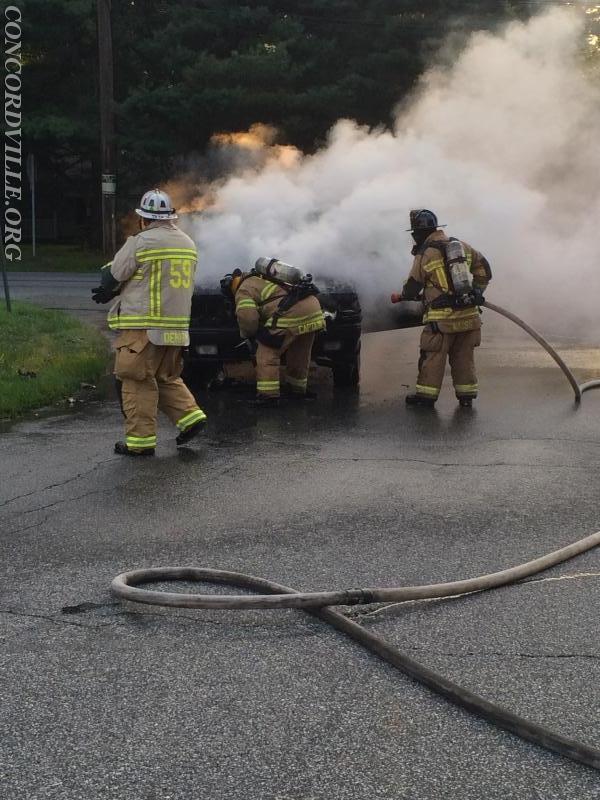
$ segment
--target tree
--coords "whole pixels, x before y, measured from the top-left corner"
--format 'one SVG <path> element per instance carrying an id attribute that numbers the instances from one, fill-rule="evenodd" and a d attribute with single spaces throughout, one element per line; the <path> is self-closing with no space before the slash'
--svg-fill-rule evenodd
<path id="1" fill-rule="evenodd" d="M 530 12 L 526 4 L 486 0 L 227 0 L 113 0 L 113 37 L 117 107 L 119 195 L 126 202 L 146 184 L 150 175 L 158 181 L 169 175 L 174 157 L 203 151 L 213 132 L 246 129 L 254 122 L 273 123 L 286 141 L 308 150 L 318 145 L 337 118 L 350 117 L 365 125 L 389 125 L 394 106 L 410 90 L 449 32 L 463 37 L 476 28 L 489 28 L 512 16 Z M 24 130 L 28 148 L 38 155 L 42 200 L 58 204 L 77 194 L 82 200 L 88 216 L 97 214 L 99 133 L 95 0 L 22 0 L 26 63 L 23 76 L 25 116 Z"/>
<path id="2" fill-rule="evenodd" d="M 90 179 L 90 165 L 95 164 L 98 153 L 98 134 L 96 62 L 95 54 L 96 32 L 93 0 L 24 0 L 18 4 L 22 11 L 23 85 L 23 136 L 25 153 L 34 152 L 36 156 L 40 210 L 43 215 L 70 213 L 79 216 L 83 225 L 98 203 Z M 2 10 L 11 3 L 2 2 Z"/>

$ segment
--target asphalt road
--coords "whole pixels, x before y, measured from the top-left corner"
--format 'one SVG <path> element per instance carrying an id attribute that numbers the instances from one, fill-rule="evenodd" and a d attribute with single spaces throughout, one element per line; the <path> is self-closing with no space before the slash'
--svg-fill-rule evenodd
<path id="1" fill-rule="evenodd" d="M 52 308 L 71 311 L 77 316 L 94 324 L 102 324 L 106 316 L 106 308 L 91 302 L 91 289 L 99 284 L 98 273 L 54 273 L 38 272 L 8 272 L 9 289 L 11 297 L 16 300 L 27 300 L 39 304 L 46 308 Z M 4 287 L 0 281 L 0 297 L 4 298 Z"/>
<path id="2" fill-rule="evenodd" d="M 199 397 L 209 416 L 208 434 L 197 446 L 176 450 L 168 422 L 162 419 L 157 459 L 139 462 L 113 456 L 112 444 L 121 434 L 118 409 L 112 402 L 22 422 L 0 433 L 0 703 L 0 797 L 7 799 L 231 800 L 501 799 L 588 800 L 600 797 L 599 774 L 527 744 L 449 705 L 319 622 L 299 612 L 215 612 L 169 611 L 116 602 L 107 589 L 115 573 L 142 566 L 195 564 L 244 571 L 304 590 L 427 583 L 475 576 L 530 560 L 599 529 L 600 393 L 586 395 L 582 408 L 574 407 L 569 386 L 544 353 L 512 333 L 507 323 L 490 330 L 479 355 L 482 391 L 476 411 L 458 410 L 447 386 L 435 412 L 405 408 L 402 397 L 413 377 L 418 330 L 365 336 L 361 393 L 334 392 L 326 372 L 315 375 L 321 401 L 261 414 L 245 406 L 243 393 Z M 594 551 L 521 585 L 454 600 L 406 604 L 377 612 L 353 609 L 362 623 L 426 664 L 492 700 L 568 735 L 599 746 L 600 655 L 599 648 L 600 552 Z M 564 354 L 583 379 L 600 372 L 599 351 L 574 347 Z"/>

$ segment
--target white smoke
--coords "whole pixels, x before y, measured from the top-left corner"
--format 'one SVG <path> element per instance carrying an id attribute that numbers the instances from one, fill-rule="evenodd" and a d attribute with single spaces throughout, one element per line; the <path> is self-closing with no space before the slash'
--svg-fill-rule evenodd
<path id="1" fill-rule="evenodd" d="M 501 34 L 476 33 L 450 68 L 433 68 L 424 76 L 419 92 L 398 112 L 394 131 L 370 130 L 344 119 L 331 130 L 327 145 L 314 155 L 268 161 L 259 169 L 246 170 L 221 183 L 214 195 L 214 207 L 195 222 L 194 233 L 201 255 L 200 279 L 251 265 L 259 255 L 275 256 L 317 275 L 330 275 L 356 282 L 364 304 L 386 303 L 390 292 L 400 289 L 410 267 L 412 239 L 406 231 L 410 208 L 432 208 L 451 234 L 462 238 L 487 255 L 495 275 L 488 297 L 545 323 L 546 331 L 558 317 L 584 325 L 599 324 L 600 264 L 597 255 L 597 232 L 600 216 L 600 92 L 583 73 L 581 55 L 584 32 L 581 14 L 564 8 L 553 8 L 527 23 L 511 23 Z"/>

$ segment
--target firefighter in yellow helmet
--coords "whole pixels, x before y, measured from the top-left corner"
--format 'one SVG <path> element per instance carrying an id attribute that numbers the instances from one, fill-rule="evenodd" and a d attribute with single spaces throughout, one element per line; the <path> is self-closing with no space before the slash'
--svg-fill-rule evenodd
<path id="1" fill-rule="evenodd" d="M 156 189 L 145 193 L 136 212 L 140 218 L 140 233 L 129 238 L 110 263 L 102 269 L 101 285 L 92 291 L 93 300 L 98 303 L 114 302 L 108 313 L 108 328 L 119 332 L 114 344 L 116 350 L 115 373 L 117 384 L 121 386 L 121 399 L 126 429 L 125 441 L 115 443 L 115 453 L 131 456 L 154 456 L 156 441 L 157 410 L 161 409 L 178 428 L 177 445 L 184 444 L 196 436 L 205 425 L 206 417 L 181 379 L 182 363 L 182 348 L 189 344 L 189 324 L 197 256 L 195 242 L 174 224 L 177 215 L 167 194 Z"/>
<path id="2" fill-rule="evenodd" d="M 483 293 L 492 277 L 489 263 L 484 256 L 469 245 L 456 239 L 449 239 L 442 230 L 434 213 L 425 209 L 410 211 L 411 232 L 415 241 L 413 266 L 401 294 L 392 294 L 392 302 L 423 298 L 425 326 L 421 337 L 419 371 L 415 393 L 406 396 L 406 404 L 433 407 L 439 396 L 447 360 L 449 360 L 456 396 L 461 407 L 470 407 L 479 392 L 474 360 L 474 350 L 481 342 L 481 323 L 478 303 L 483 302 Z"/>
<path id="3" fill-rule="evenodd" d="M 239 270 L 224 278 L 221 283 L 223 290 L 233 295 L 241 338 L 256 341 L 256 398 L 252 405 L 270 407 L 279 405 L 280 390 L 288 396 L 299 400 L 316 397 L 307 387 L 312 347 L 316 333 L 327 327 L 311 276 L 305 276 L 298 270 L 275 259 L 257 259 L 254 271 L 244 274 Z M 280 388 L 280 365 L 284 353 L 286 364 L 284 385 Z"/>

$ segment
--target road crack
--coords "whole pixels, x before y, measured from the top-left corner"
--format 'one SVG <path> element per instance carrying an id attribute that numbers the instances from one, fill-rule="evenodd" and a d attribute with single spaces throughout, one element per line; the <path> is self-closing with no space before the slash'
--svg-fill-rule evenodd
<path id="1" fill-rule="evenodd" d="M 370 458 L 356 457 L 345 457 L 321 458 L 317 457 L 316 460 L 327 463 L 345 462 L 394 463 L 411 463 L 422 464 L 441 468 L 456 467 L 477 469 L 498 467 L 521 468 L 589 470 L 594 469 L 600 469 L 600 464 L 552 464 L 513 462 L 505 462 L 501 461 L 485 463 L 451 462 L 440 462 L 418 459 L 395 457 L 374 457 Z"/>
<path id="2" fill-rule="evenodd" d="M 34 513 L 53 508 L 59 505 L 72 502 L 94 495 L 112 491 L 115 487 L 104 488 L 98 489 L 76 496 L 61 499 L 48 504 L 30 509 L 19 513 L 23 516 Z M 25 530 L 28 528 L 23 528 L 19 530 Z M 29 527 L 36 527 L 33 525 Z"/>
<path id="3" fill-rule="evenodd" d="M 12 535 L 23 532 L 42 526 L 49 519 L 50 515 L 48 515 L 41 520 L 37 522 L 30 525 L 15 529 L 10 531 Z"/>
<path id="4" fill-rule="evenodd" d="M 90 629 L 100 629 L 110 626 L 109 622 L 101 624 L 87 624 L 78 622 L 74 620 L 64 619 L 51 615 L 21 611 L 13 608 L 0 608 L 0 614 L 17 617 L 18 618 L 39 620 L 46 621 L 52 624 L 60 626 L 66 625 L 67 626 Z"/>
<path id="5" fill-rule="evenodd" d="M 18 500 L 42 493 L 48 490 L 66 485 L 90 474 L 104 464 L 117 460 L 114 458 L 110 458 L 97 463 L 94 467 L 58 482 L 12 497 L 0 503 L 0 508 L 4 507 Z"/>
<path id="6" fill-rule="evenodd" d="M 61 505 L 77 501 L 84 498 L 98 494 L 109 493 L 113 492 L 118 489 L 123 489 L 138 478 L 134 475 L 127 480 L 114 486 L 104 487 L 87 492 L 80 495 L 64 498 L 45 505 L 29 509 L 25 511 L 18 512 L 18 516 L 24 516 L 49 509 Z M 49 518 L 49 514 L 45 519 L 38 523 L 11 531 L 13 534 L 37 527 Z"/>

